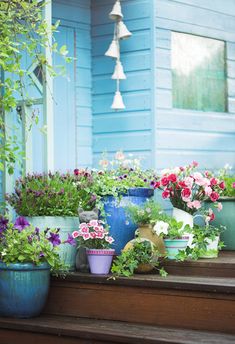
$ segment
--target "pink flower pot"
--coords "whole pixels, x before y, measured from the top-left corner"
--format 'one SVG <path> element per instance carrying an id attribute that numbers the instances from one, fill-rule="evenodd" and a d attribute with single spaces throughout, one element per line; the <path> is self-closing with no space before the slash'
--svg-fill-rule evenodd
<path id="1" fill-rule="evenodd" d="M 90 268 L 91 273 L 94 274 L 107 274 L 109 273 L 115 251 L 114 249 L 87 249 L 86 252 Z"/>

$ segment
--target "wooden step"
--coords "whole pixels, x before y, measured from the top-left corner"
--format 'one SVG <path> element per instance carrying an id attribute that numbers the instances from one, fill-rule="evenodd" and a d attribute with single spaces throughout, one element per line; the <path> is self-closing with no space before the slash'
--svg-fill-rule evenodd
<path id="1" fill-rule="evenodd" d="M 179 262 L 172 260 L 164 261 L 163 265 L 166 271 L 170 274 L 185 276 L 201 276 L 214 277 L 235 278 L 235 251 L 221 251 L 218 258 L 214 259 L 200 259 L 196 261 L 188 260 L 183 262 Z"/>
<path id="2" fill-rule="evenodd" d="M 80 344 L 100 344 L 133 343 L 158 344 L 162 343 L 175 344 L 231 344 L 235 342 L 235 336 L 215 332 L 197 331 L 169 328 L 154 326 L 113 321 L 77 318 L 62 316 L 42 316 L 42 317 L 31 319 L 14 319 L 0 318 L 0 344 L 10 344 L 18 342 L 26 344 Z"/>
<path id="3" fill-rule="evenodd" d="M 132 323 L 139 323 L 151 325 L 185 328 L 189 329 L 215 331 L 230 333 L 235 333 L 235 278 L 217 278 L 182 276 L 169 276 L 165 278 L 155 275 L 136 275 L 131 278 L 120 278 L 116 280 L 110 280 L 105 276 L 97 276 L 89 274 L 75 273 L 70 273 L 65 280 L 59 279 L 53 280 L 45 313 L 64 316 L 69 316 L 118 321 L 124 321 Z"/>

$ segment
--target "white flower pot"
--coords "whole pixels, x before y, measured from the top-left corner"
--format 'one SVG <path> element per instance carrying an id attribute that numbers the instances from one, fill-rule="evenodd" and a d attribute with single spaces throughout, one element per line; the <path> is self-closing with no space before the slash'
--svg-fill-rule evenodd
<path id="1" fill-rule="evenodd" d="M 188 242 L 187 247 L 188 245 L 191 248 L 195 246 L 192 244 L 194 236 L 193 235 L 193 234 L 185 232 L 183 230 L 186 225 L 189 225 L 191 229 L 192 227 L 193 229 L 193 215 L 192 215 L 185 211 L 177 208 L 173 207 L 173 211 L 172 215 L 177 221 L 178 222 L 183 222 L 182 231 L 183 231 L 182 236 L 183 240 L 184 239 L 188 238 Z"/>

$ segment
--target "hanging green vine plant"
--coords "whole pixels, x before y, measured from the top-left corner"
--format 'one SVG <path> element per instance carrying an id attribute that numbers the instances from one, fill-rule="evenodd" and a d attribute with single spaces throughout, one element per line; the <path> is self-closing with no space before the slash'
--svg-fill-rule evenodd
<path id="1" fill-rule="evenodd" d="M 50 44 L 50 33 L 54 34 L 60 22 L 56 22 L 55 25 L 49 26 L 45 19 L 43 19 L 43 13 L 45 2 L 36 0 L 1 0 L 0 3 L 0 171 L 6 168 L 9 174 L 13 174 L 16 161 L 19 160 L 21 147 L 20 149 L 17 137 L 12 135 L 6 135 L 6 130 L 5 117 L 15 108 L 20 100 L 29 105 L 32 100 L 27 92 L 26 80 L 30 73 L 29 69 L 25 68 L 23 57 L 28 56 L 32 64 L 37 63 L 43 76 L 46 68 L 52 77 L 56 75 L 54 68 L 48 62 L 45 57 L 44 50 L 49 47 L 51 51 L 61 54 L 67 63 L 71 60 L 67 55 L 68 52 L 65 45 L 59 49 L 54 39 L 52 44 Z M 32 115 L 32 120 L 37 121 L 37 117 Z"/>

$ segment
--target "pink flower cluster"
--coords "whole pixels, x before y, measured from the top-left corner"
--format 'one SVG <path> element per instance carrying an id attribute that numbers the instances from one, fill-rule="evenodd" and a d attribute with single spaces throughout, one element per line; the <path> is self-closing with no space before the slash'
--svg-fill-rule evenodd
<path id="1" fill-rule="evenodd" d="M 104 248 L 108 247 L 108 245 L 113 243 L 114 239 L 110 236 L 109 237 L 108 231 L 104 228 L 103 223 L 102 221 L 96 220 L 92 220 L 88 223 L 81 223 L 79 226 L 79 230 L 72 233 L 72 236 L 75 240 L 75 238 L 82 239 L 83 243 L 86 247 L 95 248 Z"/>
<path id="2" fill-rule="evenodd" d="M 203 172 L 203 173 L 195 171 L 195 169 L 198 165 L 197 161 L 192 163 L 193 164 L 183 167 L 177 167 L 171 171 L 167 170 L 155 184 L 155 188 L 163 190 L 162 197 L 165 199 L 169 198 L 173 206 L 186 211 L 192 214 L 202 207 L 202 202 L 209 198 L 213 203 L 217 202 L 221 194 L 225 188 L 225 182 L 213 176 L 211 172 L 207 171 Z M 215 203 L 219 211 L 222 209 L 221 203 Z"/>

